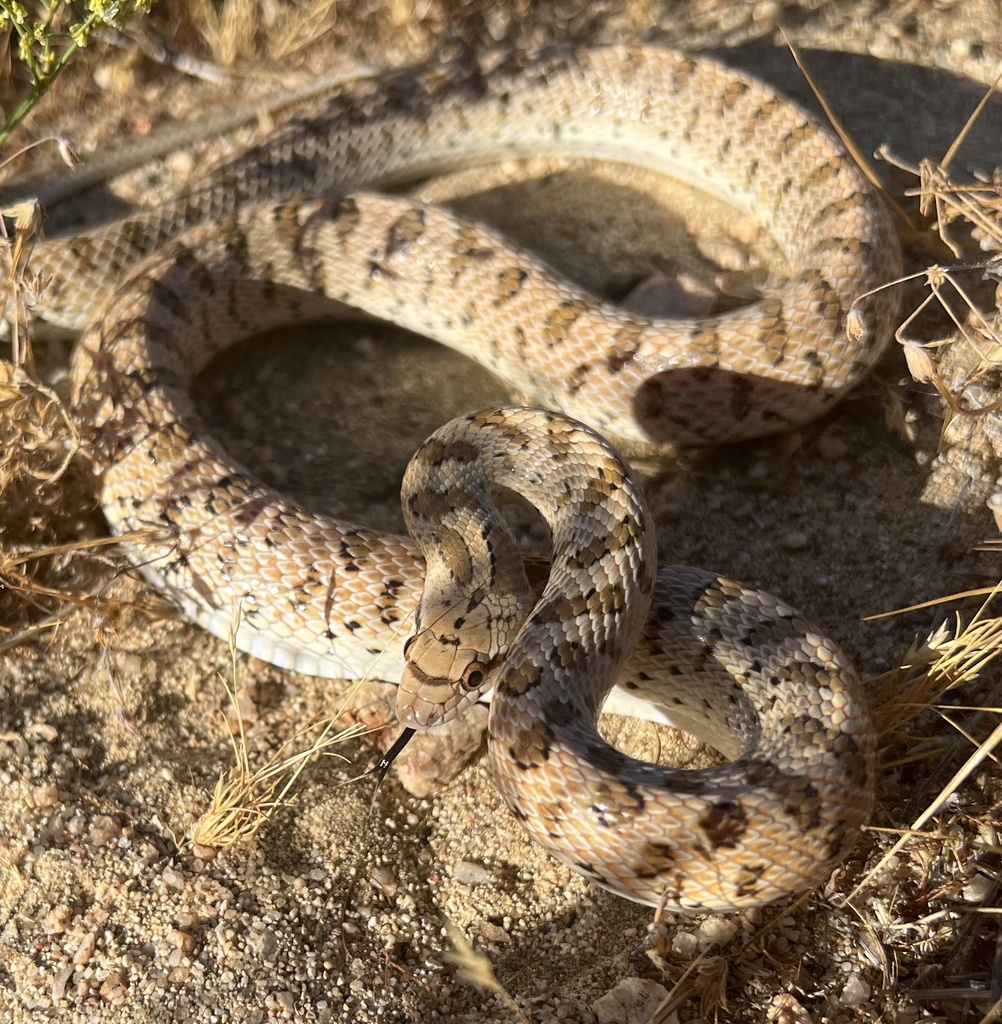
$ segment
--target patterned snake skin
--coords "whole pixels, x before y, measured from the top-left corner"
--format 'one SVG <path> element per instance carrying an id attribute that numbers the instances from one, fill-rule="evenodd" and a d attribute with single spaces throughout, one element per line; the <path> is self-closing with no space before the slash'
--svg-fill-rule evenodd
<path id="1" fill-rule="evenodd" d="M 878 198 L 836 140 L 798 109 L 751 79 L 711 62 L 648 48 L 609 48 L 506 60 L 489 69 L 431 67 L 335 97 L 321 113 L 294 121 L 176 201 L 83 237 L 39 246 L 34 268 L 51 278 L 44 314 L 72 326 L 90 322 L 73 358 L 74 403 L 108 520 L 116 533 L 155 526 L 159 537 L 130 549 L 136 564 L 205 627 L 225 637 L 239 605 L 238 646 L 277 664 L 324 676 L 360 676 L 379 654 L 377 676 L 400 679 L 403 643 L 421 592 L 425 566 L 414 543 L 307 512 L 255 480 L 207 436 L 189 397 L 190 382 L 212 357 L 242 337 L 344 304 L 425 334 L 472 356 L 540 404 L 586 421 L 618 443 L 658 444 L 729 440 L 782 430 L 820 414 L 863 376 L 883 349 L 895 311 L 889 291 L 866 294 L 898 273 L 897 246 Z M 559 556 L 579 569 L 549 585 L 550 604 L 532 613 L 523 631 L 537 640 L 499 678 L 503 709 L 492 713 L 492 764 L 506 798 L 542 842 L 591 878 L 636 899 L 684 908 L 730 909 L 764 902 L 822 880 L 870 813 L 873 787 L 873 741 L 851 671 L 837 650 L 775 599 L 693 570 L 670 570 L 655 586 L 653 613 L 643 622 L 655 574 L 645 511 L 625 470 L 608 448 L 579 426 L 526 413 L 500 430 L 550 432 L 564 452 L 594 450 L 605 462 L 571 473 L 579 515 L 600 514 L 585 543 L 556 518 L 572 546 Z M 499 156 L 557 151 L 643 164 L 706 185 L 756 218 L 787 254 L 784 274 L 751 306 L 705 321 L 651 320 L 624 312 L 575 287 L 489 229 L 410 200 L 359 192 Z M 609 673 L 626 662 L 619 683 L 670 706 L 673 717 L 739 760 L 712 773 L 680 774 L 638 764 L 597 744 L 590 722 L 603 683 L 585 695 L 566 692 L 565 668 L 581 659 L 575 630 L 594 639 Z M 542 644 L 541 625 L 556 608 L 571 617 Z M 547 665 L 555 671 L 536 691 L 525 673 Z M 659 673 L 682 685 L 667 697 L 652 680 Z M 466 439 L 459 445 L 489 454 L 496 441 Z M 638 627 L 643 639 L 632 657 L 625 648 Z M 597 607 L 601 621 L 589 627 L 581 616 Z M 452 558 L 480 557 L 455 544 Z M 543 464 L 559 480 L 553 453 Z"/>
<path id="2" fill-rule="evenodd" d="M 855 675 L 836 646 L 776 599 L 696 570 L 677 566 L 657 574 L 653 526 L 638 485 L 611 445 L 585 426 L 547 412 L 516 407 L 468 415 L 441 428 L 417 451 L 405 476 L 402 492 L 405 519 L 426 560 L 426 580 L 396 709 L 402 723 L 431 726 L 493 687 L 488 751 L 495 781 L 509 807 L 542 846 L 596 883 L 635 900 L 690 910 L 726 910 L 761 903 L 821 881 L 842 856 L 872 807 L 873 734 Z M 603 701 L 617 679 L 676 709 L 685 707 L 691 728 L 737 758 L 722 768 L 677 772 L 630 758 L 605 743 L 595 725 Z M 512 490 L 529 500 L 550 526 L 553 562 L 544 591 L 534 604 L 515 541 L 490 500 L 491 486 Z M 686 660 L 714 660 L 721 674 L 709 703 L 706 671 L 675 675 Z M 657 666 L 664 645 L 686 646 L 691 656 Z"/>

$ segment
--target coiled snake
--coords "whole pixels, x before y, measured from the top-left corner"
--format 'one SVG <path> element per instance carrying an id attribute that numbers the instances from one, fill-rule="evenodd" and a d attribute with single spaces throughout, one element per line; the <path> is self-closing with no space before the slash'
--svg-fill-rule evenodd
<path id="1" fill-rule="evenodd" d="M 426 576 L 416 543 L 307 512 L 255 480 L 207 436 L 189 397 L 190 381 L 214 355 L 246 334 L 317 314 L 331 299 L 419 331 L 478 359 L 540 405 L 586 421 L 616 442 L 721 441 L 781 430 L 821 413 L 866 373 L 883 348 L 895 307 L 887 290 L 866 294 L 897 273 L 896 243 L 878 198 L 836 140 L 795 107 L 756 81 L 714 63 L 649 47 L 557 51 L 477 69 L 440 67 L 398 75 L 334 98 L 321 114 L 291 122 L 177 201 L 77 239 L 40 245 L 34 267 L 53 279 L 46 297 L 53 318 L 87 327 L 73 359 L 74 404 L 113 531 L 158 526 L 160 535 L 129 555 L 200 624 L 225 637 L 239 604 L 238 646 L 282 665 L 325 676 L 359 676 L 380 653 L 380 675 L 400 678 L 405 637 Z M 582 425 L 538 410 L 475 415 L 446 427 L 422 448 L 408 474 L 407 516 L 424 529 L 433 509 L 446 517 L 423 543 L 431 567 L 424 608 L 441 603 L 410 647 L 405 692 L 438 676 L 436 641 L 472 653 L 446 685 L 474 691 L 496 682 L 501 695 L 491 714 L 491 763 L 505 798 L 539 841 L 591 878 L 634 899 L 686 909 L 730 909 L 757 904 L 821 881 L 847 849 L 873 804 L 874 740 L 852 670 L 837 649 L 778 600 L 696 570 L 671 568 L 656 577 L 649 519 L 631 475 L 607 444 Z M 556 150 L 643 164 L 704 184 L 756 217 L 782 247 L 790 267 L 758 303 L 707 321 L 665 321 L 633 316 L 575 287 L 489 229 L 409 200 L 359 191 L 498 156 Z M 684 774 L 632 761 L 601 742 L 591 723 L 602 697 L 601 673 L 618 673 L 619 684 L 656 697 L 676 718 L 737 760 L 717 770 Z M 555 568 L 540 603 L 531 611 L 503 527 L 477 505 L 490 488 L 477 474 L 539 502 L 553 529 Z M 438 688 L 403 698 L 402 716 L 418 723 L 443 714 Z M 469 521 L 450 521 L 463 493 L 470 490 Z M 498 627 L 488 593 L 495 585 L 507 627 Z"/>

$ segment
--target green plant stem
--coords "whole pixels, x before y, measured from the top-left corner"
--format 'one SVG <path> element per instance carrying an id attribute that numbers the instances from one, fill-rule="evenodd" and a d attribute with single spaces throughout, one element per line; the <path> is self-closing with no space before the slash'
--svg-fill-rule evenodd
<path id="1" fill-rule="evenodd" d="M 42 72 L 42 64 L 34 58 L 30 47 L 26 48 L 24 61 L 32 77 L 32 87 L 0 129 L 0 145 L 4 144 L 15 129 L 48 91 L 56 79 L 81 47 L 85 46 L 93 29 L 100 25 L 117 25 L 125 21 L 128 15 L 134 13 L 149 5 L 143 0 L 130 0 L 109 12 L 102 6 L 96 5 L 82 21 L 70 27 L 66 35 L 70 41 L 63 52 Z M 50 54 L 53 35 L 51 27 L 58 8 L 56 3 L 49 8 L 43 35 L 46 57 Z M 10 17 L 11 26 L 15 32 L 23 41 L 29 32 L 17 21 Z M 0 11 L 6 5 L 0 4 Z"/>
<path id="2" fill-rule="evenodd" d="M 80 43 L 73 41 L 59 58 L 46 75 L 36 80 L 28 94 L 19 104 L 0 130 L 0 145 L 4 144 L 15 129 L 51 87 L 58 75 L 80 47 Z"/>

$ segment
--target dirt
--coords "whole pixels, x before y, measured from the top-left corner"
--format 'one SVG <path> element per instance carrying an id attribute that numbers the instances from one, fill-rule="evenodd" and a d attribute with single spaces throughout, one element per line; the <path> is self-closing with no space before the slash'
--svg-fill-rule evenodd
<path id="1" fill-rule="evenodd" d="M 99 606 L 63 607 L 60 620 L 0 654 L 0 1020 L 518 1021 L 499 996 L 465 981 L 446 927 L 455 925 L 487 960 L 509 997 L 529 1021 L 648 1020 L 662 995 L 686 974 L 677 1020 L 703 1020 L 699 994 L 721 1021 L 992 1020 L 1002 989 L 998 963 L 999 769 L 989 761 L 875 874 L 883 855 L 974 750 L 949 717 L 981 739 L 995 726 L 999 675 L 993 666 L 947 699 L 959 709 L 918 718 L 907 737 L 887 735 L 875 822 L 828 887 L 794 904 L 724 917 L 662 916 L 594 887 L 541 852 L 504 808 L 482 763 L 422 799 L 409 794 L 395 777 L 350 781 L 375 762 L 374 747 L 355 740 L 308 766 L 293 796 L 252 839 L 214 857 L 190 844 L 190 832 L 232 756 L 224 682 L 233 672 L 227 645 L 183 621 L 116 562 L 94 568 Z M 686 455 L 648 483 L 663 560 L 704 566 L 781 595 L 839 641 L 868 681 L 900 663 L 913 643 L 968 602 L 867 621 L 865 617 L 997 582 L 998 552 L 972 550 L 997 530 L 985 506 L 941 493 L 936 506 L 923 499 L 939 438 L 941 404 L 910 377 L 895 345 L 876 373 L 831 415 L 792 436 Z M 316 70 L 356 60 L 403 63 L 466 44 L 633 39 L 714 53 L 819 110 L 775 26 L 777 14 L 863 154 L 884 143 L 905 164 L 944 154 L 1002 63 L 1002 4 L 726 3 L 590 5 L 543 14 L 522 5 L 458 9 L 349 6 L 344 20 L 295 58 Z M 507 398 L 503 387 L 467 360 L 390 328 L 334 325 L 253 340 L 218 361 L 200 383 L 199 403 L 218 438 L 253 470 L 303 501 L 384 529 L 401 529 L 396 489 L 410 451 L 449 416 Z M 589 287 L 614 298 L 666 260 L 712 282 L 720 261 L 752 282 L 769 247 L 710 197 L 620 168 L 509 166 L 433 184 L 429 194 L 503 228 Z M 84 60 L 38 109 L 24 136 L 66 131 L 85 149 L 114 146 L 128 130 L 224 104 L 258 83 L 223 89 L 105 51 Z M 342 687 L 239 657 L 235 668 L 254 764 L 337 707 Z M 80 464 L 37 508 L 0 511 L 0 541 L 9 552 L 32 514 L 67 540 L 103 534 Z M 247 136 L 241 133 L 123 182 L 128 196 L 168 187 Z M 992 171 L 1002 142 L 1002 105 L 992 102 L 956 159 L 956 167 Z M 44 377 L 63 389 L 68 344 L 36 343 Z M 915 183 L 902 172 L 876 164 L 895 196 Z M 658 744 L 645 724 L 623 738 L 651 754 Z M 99 208 L 93 196 L 62 217 L 68 223 Z M 925 294 L 919 281 L 902 289 L 905 310 Z M 930 257 L 909 244 L 908 270 L 920 270 Z"/>

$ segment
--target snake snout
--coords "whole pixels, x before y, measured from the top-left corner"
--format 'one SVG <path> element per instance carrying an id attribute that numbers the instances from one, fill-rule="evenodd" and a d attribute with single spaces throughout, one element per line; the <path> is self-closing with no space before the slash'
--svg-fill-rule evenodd
<path id="1" fill-rule="evenodd" d="M 398 695 L 396 712 L 399 723 L 404 726 L 414 729 L 420 729 L 431 728 L 441 723 L 446 718 L 446 713 L 442 706 L 426 700 L 414 693 L 407 694 L 401 689 Z"/>

